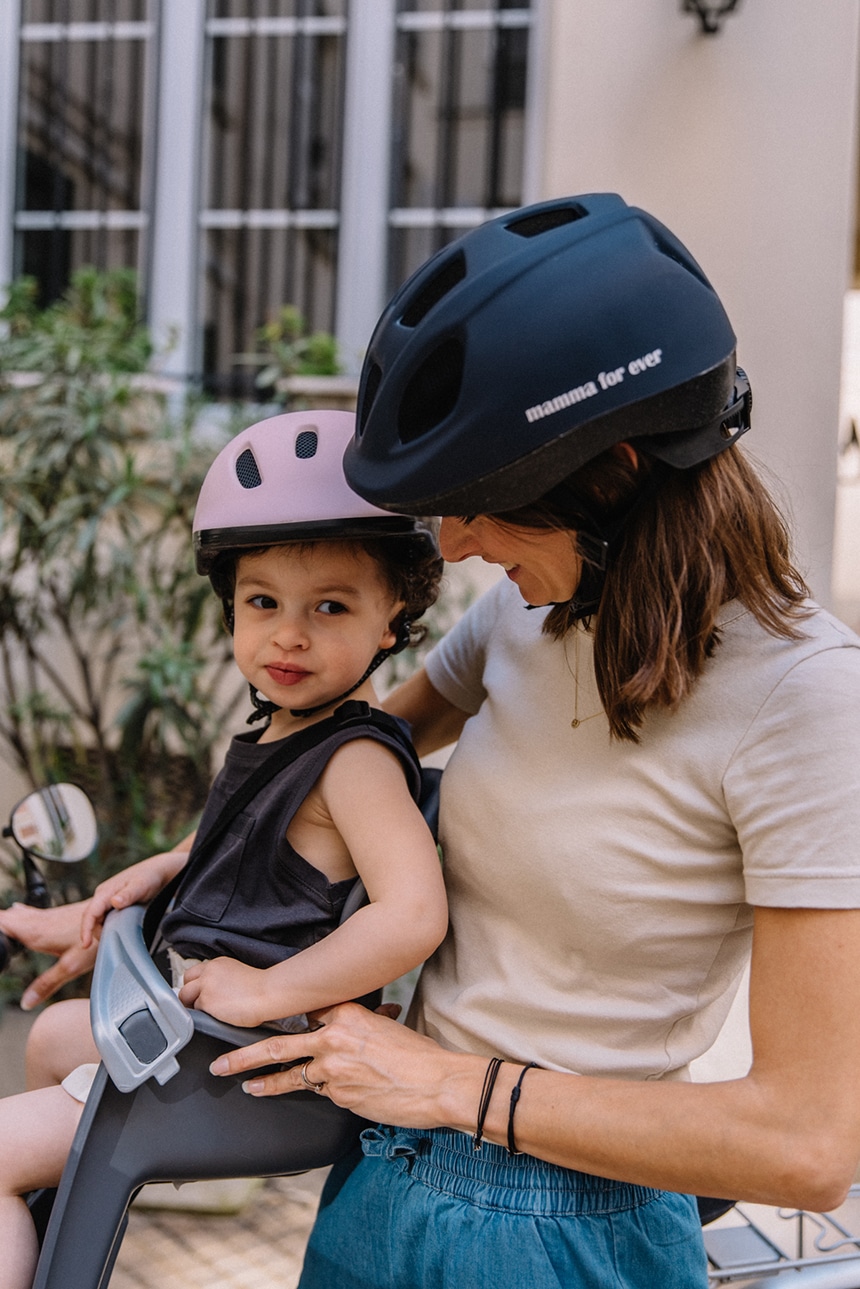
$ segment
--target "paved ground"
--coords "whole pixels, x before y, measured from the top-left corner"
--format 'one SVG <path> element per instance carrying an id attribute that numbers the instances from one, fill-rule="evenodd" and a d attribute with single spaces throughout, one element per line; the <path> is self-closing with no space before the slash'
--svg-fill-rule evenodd
<path id="1" fill-rule="evenodd" d="M 297 1177 L 265 1181 L 238 1214 L 205 1214 L 132 1207 L 129 1224 L 111 1282 L 111 1289 L 296 1289 L 305 1246 L 315 1213 L 326 1170 L 320 1170 Z M 24 1083 L 23 1048 L 32 1018 L 9 1006 L 0 1015 L 0 1097 L 23 1090 Z"/>
<path id="2" fill-rule="evenodd" d="M 228 1216 L 131 1209 L 127 1231 L 111 1281 L 111 1289 L 273 1289 L 296 1289 L 305 1245 L 314 1217 L 324 1173 L 315 1172 L 296 1178 L 271 1179 L 262 1186 L 239 1215 Z"/>

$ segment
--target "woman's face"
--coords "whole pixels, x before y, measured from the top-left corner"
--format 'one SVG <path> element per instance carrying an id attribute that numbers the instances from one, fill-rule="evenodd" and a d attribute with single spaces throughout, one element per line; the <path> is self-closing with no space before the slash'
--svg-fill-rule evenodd
<path id="1" fill-rule="evenodd" d="M 440 546 L 443 558 L 450 562 L 458 562 L 476 555 L 485 562 L 501 566 L 510 580 L 514 581 L 526 603 L 536 606 L 565 602 L 571 599 L 577 588 L 581 573 L 581 560 L 576 550 L 574 534 L 565 530 L 521 528 L 503 524 L 486 515 L 479 515 L 468 521 L 453 517 L 443 517 L 441 521 Z"/>

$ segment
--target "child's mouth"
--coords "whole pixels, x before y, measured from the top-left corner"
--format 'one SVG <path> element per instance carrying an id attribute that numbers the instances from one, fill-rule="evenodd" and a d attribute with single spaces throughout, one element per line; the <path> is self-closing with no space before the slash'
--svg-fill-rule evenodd
<path id="1" fill-rule="evenodd" d="M 292 686 L 298 683 L 311 674 L 309 671 L 295 667 L 282 667 L 274 665 L 268 665 L 265 669 L 267 673 L 276 684 L 287 686 Z"/>

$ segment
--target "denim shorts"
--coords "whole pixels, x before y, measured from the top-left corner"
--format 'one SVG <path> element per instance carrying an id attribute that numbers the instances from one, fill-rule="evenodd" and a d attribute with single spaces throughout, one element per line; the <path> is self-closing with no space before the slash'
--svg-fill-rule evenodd
<path id="1" fill-rule="evenodd" d="M 363 1156 L 357 1152 L 334 1167 L 324 1189 L 317 1221 L 311 1236 L 299 1289 L 552 1289 L 707 1289 L 707 1270 L 696 1203 L 688 1196 L 612 1181 L 548 1164 L 527 1155 L 509 1156 L 504 1148 L 487 1142 L 474 1153 L 470 1136 L 448 1129 L 417 1131 L 380 1126 L 362 1133 Z"/>

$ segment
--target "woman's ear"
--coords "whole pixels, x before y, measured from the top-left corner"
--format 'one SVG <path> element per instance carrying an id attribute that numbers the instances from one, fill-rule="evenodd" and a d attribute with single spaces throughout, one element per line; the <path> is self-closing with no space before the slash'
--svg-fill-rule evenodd
<path id="1" fill-rule="evenodd" d="M 612 452 L 618 459 L 627 461 L 634 470 L 637 470 L 639 465 L 639 455 L 635 448 L 628 442 L 621 442 L 613 445 Z"/>

